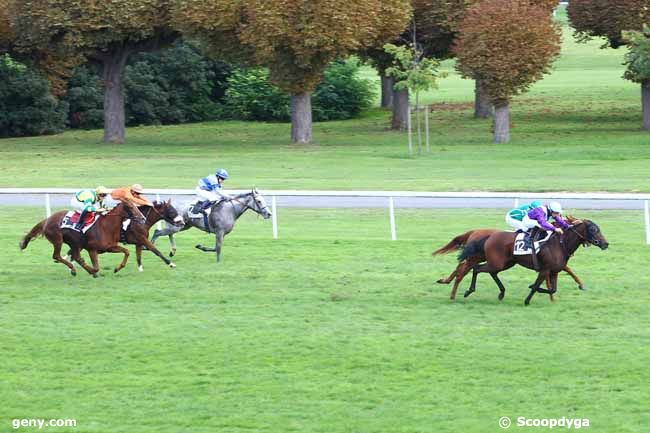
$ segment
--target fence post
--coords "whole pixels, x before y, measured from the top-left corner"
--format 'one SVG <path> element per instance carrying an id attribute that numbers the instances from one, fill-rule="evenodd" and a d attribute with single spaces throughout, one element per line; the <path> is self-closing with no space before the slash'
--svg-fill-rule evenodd
<path id="1" fill-rule="evenodd" d="M 519 199 L 517 198 L 515 198 L 514 203 L 514 208 L 520 207 L 519 206 Z"/>
<path id="2" fill-rule="evenodd" d="M 650 208 L 648 205 L 648 200 L 646 200 L 645 203 L 645 243 L 650 246 Z"/>
<path id="3" fill-rule="evenodd" d="M 425 124 L 426 144 L 426 152 L 430 154 L 430 148 L 429 127 L 429 104 L 425 105 Z"/>
<path id="4" fill-rule="evenodd" d="M 413 145 L 412 140 L 412 134 L 411 115 L 411 111 L 412 111 L 410 106 L 409 104 L 408 111 L 407 121 L 408 135 L 408 141 L 409 155 L 412 155 L 413 151 L 412 150 Z"/>
<path id="5" fill-rule="evenodd" d="M 395 241 L 396 239 L 395 215 L 394 212 L 394 204 L 393 197 L 389 197 L 389 212 L 390 222 L 391 236 L 391 240 Z"/>
<path id="6" fill-rule="evenodd" d="M 277 239 L 278 237 L 277 215 L 276 197 L 277 196 L 272 196 L 272 219 L 273 235 L 273 239 Z"/>
<path id="7" fill-rule="evenodd" d="M 51 206 L 50 195 L 51 194 L 47 193 L 45 195 L 45 202 L 46 214 L 46 218 L 49 218 L 51 215 Z"/>

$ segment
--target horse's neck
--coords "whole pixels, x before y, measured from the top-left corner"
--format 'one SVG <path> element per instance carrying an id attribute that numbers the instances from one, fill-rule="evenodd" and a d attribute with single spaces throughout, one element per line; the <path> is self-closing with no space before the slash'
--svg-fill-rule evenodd
<path id="1" fill-rule="evenodd" d="M 585 236 L 581 234 L 583 233 L 578 234 L 577 229 L 572 230 L 567 230 L 567 235 L 565 236 L 566 250 L 569 257 L 574 254 L 581 244 L 582 240 L 579 236 Z"/>
<path id="2" fill-rule="evenodd" d="M 161 219 L 161 214 L 154 208 L 150 207 L 148 211 L 148 212 L 145 223 L 145 227 L 148 229 Z"/>
<path id="3" fill-rule="evenodd" d="M 236 200 L 232 200 L 231 203 L 233 206 L 234 214 L 234 218 L 235 220 L 239 218 L 249 207 L 248 202 L 248 196 L 243 196 L 245 197 L 237 197 Z"/>

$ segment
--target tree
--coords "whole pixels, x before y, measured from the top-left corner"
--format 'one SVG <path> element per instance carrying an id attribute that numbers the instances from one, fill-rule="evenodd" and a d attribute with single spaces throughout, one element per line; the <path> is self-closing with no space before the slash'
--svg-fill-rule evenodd
<path id="1" fill-rule="evenodd" d="M 179 35 L 170 25 L 169 0 L 116 0 L 103 2 L 94 0 L 35 0 L 27 2 L 16 0 L 8 0 L 11 26 L 16 35 L 16 50 L 24 52 L 42 53 L 44 64 L 50 64 L 52 69 L 64 74 L 74 66 L 87 61 L 99 63 L 103 71 L 104 97 L 104 142 L 123 143 L 125 126 L 123 74 L 128 58 L 134 53 L 157 50 L 173 42 Z"/>
<path id="2" fill-rule="evenodd" d="M 641 84 L 642 94 L 643 128 L 650 131 L 650 85 L 646 76 L 647 47 L 642 30 L 645 23 L 650 21 L 650 0 L 621 0 L 614 2 L 603 0 L 573 0 L 569 3 L 568 14 L 571 23 L 575 30 L 575 36 L 579 41 L 584 42 L 594 37 L 603 37 L 608 40 L 601 48 L 611 47 L 616 48 L 628 43 L 630 50 L 626 56 L 626 63 L 628 67 L 624 77 L 630 80 Z"/>
<path id="3" fill-rule="evenodd" d="M 595 37 L 604 37 L 609 41 L 603 47 L 617 48 L 625 44 L 622 34 L 624 30 L 641 30 L 644 23 L 647 23 L 650 16 L 650 5 L 648 0 L 619 0 L 615 1 L 605 0 L 571 0 L 568 6 L 567 13 L 571 24 L 575 30 L 575 35 L 578 40 L 583 42 Z"/>
<path id="4" fill-rule="evenodd" d="M 454 50 L 458 59 L 456 67 L 463 77 L 481 80 L 485 90 L 495 107 L 494 134 L 494 143 L 509 142 L 509 104 L 512 97 L 525 91 L 545 74 L 549 72 L 552 61 L 559 55 L 561 36 L 560 29 L 553 21 L 550 13 L 546 8 L 520 0 L 485 0 L 468 9 L 460 29 L 460 36 L 455 45 Z"/>
<path id="5" fill-rule="evenodd" d="M 407 0 L 360 0 L 352 2 L 347 0 L 251 0 L 226 7 L 219 0 L 197 1 L 193 0 L 183 4 L 183 30 L 210 43 L 214 50 L 218 51 L 224 47 L 232 50 L 233 40 L 222 41 L 227 34 L 236 34 L 243 50 L 252 54 L 251 63 L 269 68 L 272 82 L 291 95 L 292 141 L 296 143 L 310 143 L 312 138 L 311 93 L 322 78 L 323 71 L 330 62 L 376 43 L 378 37 L 386 35 L 388 40 L 401 32 L 408 20 L 410 9 Z"/>
<path id="6" fill-rule="evenodd" d="M 625 31 L 622 33 L 623 39 L 628 43 L 629 50 L 625 57 L 625 64 L 627 64 L 627 69 L 624 75 L 625 78 L 634 82 L 641 84 L 642 96 L 643 130 L 650 130 L 650 27 L 644 24 L 643 31 Z"/>

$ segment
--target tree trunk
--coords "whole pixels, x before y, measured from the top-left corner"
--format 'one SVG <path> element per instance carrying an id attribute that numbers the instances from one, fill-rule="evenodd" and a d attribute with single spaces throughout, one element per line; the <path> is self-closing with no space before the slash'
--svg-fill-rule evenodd
<path id="1" fill-rule="evenodd" d="M 650 132 L 650 81 L 644 81 L 641 85 L 641 104 L 643 107 L 643 129 Z"/>
<path id="2" fill-rule="evenodd" d="M 394 130 L 406 130 L 408 126 L 409 108 L 409 93 L 407 88 L 403 90 L 395 90 L 393 97 L 392 122 L 391 128 Z"/>
<path id="3" fill-rule="evenodd" d="M 124 99 L 123 78 L 126 62 L 128 58 L 128 51 L 121 49 L 112 52 L 105 57 L 103 64 L 104 96 L 104 142 L 111 143 L 124 143 L 125 135 L 125 116 Z"/>
<path id="4" fill-rule="evenodd" d="M 508 104 L 504 104 L 495 107 L 494 124 L 494 132 L 493 143 L 508 143 L 510 140 L 510 136 L 509 129 L 510 125 L 509 116 L 509 108 Z"/>
<path id="5" fill-rule="evenodd" d="M 291 138 L 293 143 L 304 144 L 312 143 L 312 119 L 311 94 L 307 92 L 291 95 Z"/>
<path id="6" fill-rule="evenodd" d="M 381 82 L 381 108 L 388 108 L 392 107 L 393 103 L 394 89 L 394 78 L 390 76 L 386 76 L 384 72 L 380 72 Z"/>
<path id="7" fill-rule="evenodd" d="M 494 114 L 494 107 L 490 101 L 487 94 L 484 90 L 482 86 L 481 81 L 477 79 L 475 82 L 475 108 L 474 117 L 483 119 L 492 117 Z"/>

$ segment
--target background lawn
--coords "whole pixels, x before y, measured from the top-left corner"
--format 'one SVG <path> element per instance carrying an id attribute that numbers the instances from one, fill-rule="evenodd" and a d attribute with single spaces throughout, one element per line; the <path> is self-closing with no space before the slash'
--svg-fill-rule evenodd
<path id="1" fill-rule="evenodd" d="M 213 255 L 192 249 L 194 244 L 211 238 L 191 230 L 178 237 L 177 269 L 171 270 L 149 253 L 144 258 L 145 273 L 137 273 L 134 256 L 123 273 L 111 274 L 120 257 L 102 255 L 102 277 L 95 280 L 83 272 L 73 279 L 63 265 L 50 263 L 51 245 L 39 239 L 21 253 L 16 246 L 20 236 L 41 216 L 41 210 L 0 208 L 2 235 L 0 319 L 2 360 L 0 388 L 0 431 L 9 431 L 12 418 L 75 418 L 78 429 L 55 429 L 62 432 L 289 432 L 496 432 L 500 416 L 589 418 L 592 432 L 643 432 L 650 423 L 647 361 L 649 356 L 648 281 L 645 269 L 650 257 L 650 248 L 643 246 L 642 215 L 638 212 L 582 212 L 599 224 L 612 245 L 606 252 L 593 248 L 579 250 L 571 264 L 590 289 L 580 293 L 568 276 L 561 276 L 557 303 L 537 294 L 529 308 L 522 305 L 533 273 L 517 268 L 502 275 L 508 290 L 504 302 L 497 302 L 498 291 L 489 278 L 480 277 L 476 294 L 452 304 L 448 299 L 450 287 L 434 284 L 434 280 L 450 272 L 456 264 L 453 255 L 434 259 L 429 254 L 455 235 L 478 225 L 501 227 L 502 211 L 482 211 L 481 218 L 466 210 L 397 210 L 399 241 L 389 242 L 387 214 L 380 210 L 281 210 L 281 239 L 272 241 L 270 222 L 246 214 L 226 240 L 222 265 L 216 267 Z M 166 238 L 159 243 L 166 250 Z"/>
<path id="2" fill-rule="evenodd" d="M 473 82 L 458 77 L 450 60 L 442 66 L 451 75 L 440 81 L 440 89 L 424 95 L 423 100 L 434 105 L 431 120 L 432 153 L 408 158 L 406 134 L 388 131 L 390 113 L 379 109 L 370 110 L 357 120 L 314 124 L 314 145 L 289 145 L 289 125 L 280 123 L 244 122 L 216 122 L 175 126 L 128 128 L 126 145 L 101 144 L 102 131 L 72 131 L 57 136 L 0 140 L 0 187 L 84 187 L 103 184 L 111 187 L 138 182 L 146 187 L 193 188 L 197 179 L 225 166 L 232 175 L 228 188 L 248 188 L 255 185 L 263 189 L 434 190 L 555 191 L 650 191 L 650 136 L 641 130 L 640 88 L 621 78 L 623 50 L 600 50 L 601 40 L 579 45 L 574 42 L 569 29 L 565 27 L 563 52 L 552 74 L 532 87 L 531 92 L 517 98 L 512 105 L 512 144 L 491 145 L 491 120 L 472 119 Z M 368 67 L 365 75 L 378 83 L 376 74 Z"/>

